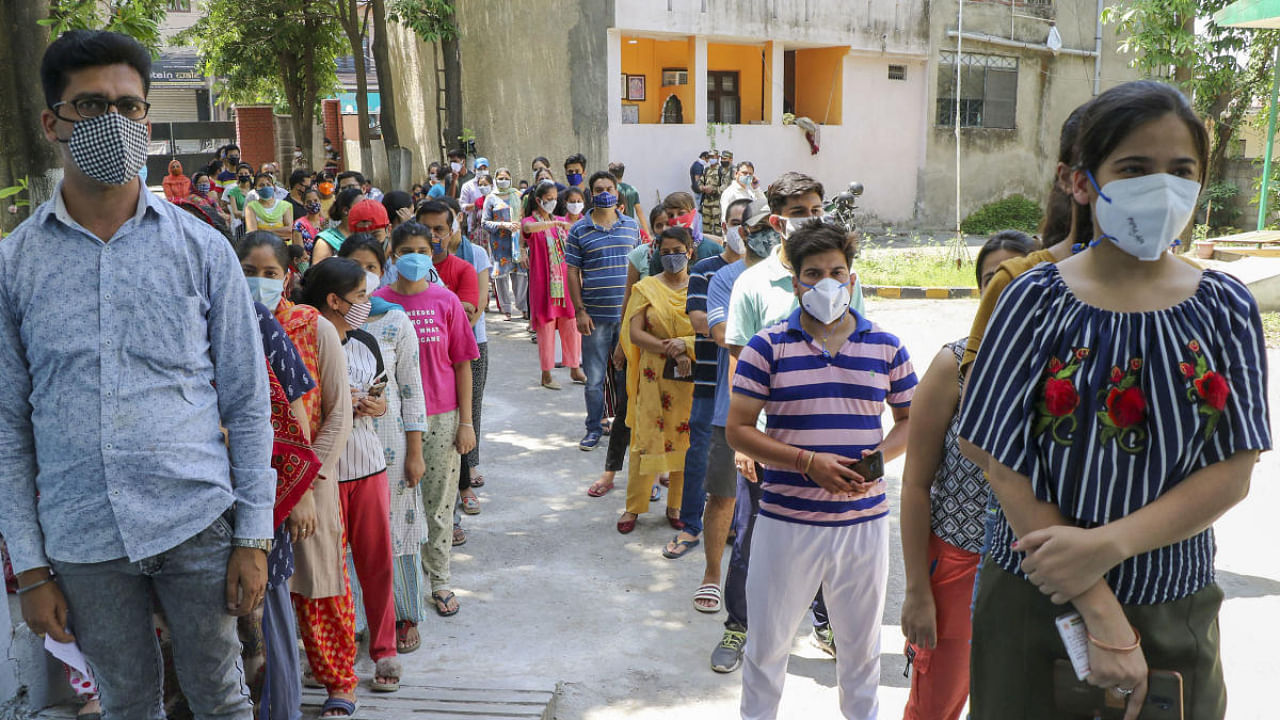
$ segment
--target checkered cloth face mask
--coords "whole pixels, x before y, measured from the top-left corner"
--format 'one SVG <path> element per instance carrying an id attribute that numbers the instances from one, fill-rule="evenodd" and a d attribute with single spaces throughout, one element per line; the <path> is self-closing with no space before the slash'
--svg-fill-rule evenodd
<path id="1" fill-rule="evenodd" d="M 73 159 L 81 171 L 89 177 L 109 185 L 122 185 L 134 179 L 146 163 L 149 139 L 149 133 L 145 124 L 130 120 L 117 113 L 106 113 L 95 118 L 76 122 L 69 143 L 69 148 Z"/>

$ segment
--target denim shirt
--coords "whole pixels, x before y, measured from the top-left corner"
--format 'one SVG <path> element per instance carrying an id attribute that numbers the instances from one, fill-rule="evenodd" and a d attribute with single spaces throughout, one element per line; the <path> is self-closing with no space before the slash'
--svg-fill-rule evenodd
<path id="1" fill-rule="evenodd" d="M 0 497 L 5 498 L 0 524 L 16 573 L 60 562 L 93 563 L 126 557 L 132 562 L 167 551 L 199 533 L 234 504 L 236 538 L 270 539 L 276 476 L 270 465 L 272 443 L 268 383 L 255 312 L 239 263 L 227 239 L 182 210 L 142 188 L 136 211 L 105 244 L 68 215 L 59 185 L 54 196 L 0 244 Z"/>

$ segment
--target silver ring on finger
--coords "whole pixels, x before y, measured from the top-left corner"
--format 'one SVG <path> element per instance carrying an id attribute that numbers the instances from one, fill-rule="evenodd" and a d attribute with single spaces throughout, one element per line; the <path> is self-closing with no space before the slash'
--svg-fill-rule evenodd
<path id="1" fill-rule="evenodd" d="M 1130 696 L 1134 693 L 1135 689 L 1133 688 L 1123 688 L 1118 686 L 1114 688 L 1114 689 L 1119 695 L 1126 698 Z"/>

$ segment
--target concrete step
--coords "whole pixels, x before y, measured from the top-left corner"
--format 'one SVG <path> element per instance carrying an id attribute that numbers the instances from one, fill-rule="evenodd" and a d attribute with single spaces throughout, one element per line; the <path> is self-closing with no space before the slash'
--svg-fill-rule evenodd
<path id="1" fill-rule="evenodd" d="M 552 720 L 555 716 L 556 690 L 458 688 L 402 683 L 400 690 L 394 693 L 375 693 L 362 686 L 357 692 L 360 705 L 354 717 L 357 720 Z M 320 707 L 326 698 L 323 690 L 303 688 L 303 718 L 318 718 Z"/>
<path id="2" fill-rule="evenodd" d="M 454 688 L 404 683 L 397 693 L 374 693 L 363 685 L 357 692 L 359 705 L 353 720 L 554 720 L 558 690 Z M 316 720 L 327 695 L 321 690 L 304 688 L 302 696 L 302 717 L 306 720 Z M 46 709 L 37 715 L 38 720 L 74 720 L 77 705 L 60 705 Z"/>

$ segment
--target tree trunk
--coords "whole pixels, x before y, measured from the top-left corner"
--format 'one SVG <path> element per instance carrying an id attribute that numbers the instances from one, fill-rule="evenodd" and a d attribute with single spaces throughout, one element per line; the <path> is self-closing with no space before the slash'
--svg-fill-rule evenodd
<path id="1" fill-rule="evenodd" d="M 369 127 L 368 92 L 363 44 L 363 35 L 357 0 L 339 0 L 340 11 L 339 17 L 352 49 L 357 88 L 358 137 L 359 141 L 361 172 L 367 176 L 372 175 L 371 142 Z"/>
<path id="2" fill-rule="evenodd" d="M 388 178 L 382 180 L 381 186 L 390 189 L 402 189 L 410 186 L 409 174 L 412 168 L 412 153 L 402 146 L 398 131 L 393 71 L 389 51 L 388 25 L 386 21 L 384 0 L 371 0 L 373 27 L 372 50 L 381 99 L 381 129 L 388 162 Z"/>
<path id="3" fill-rule="evenodd" d="M 1188 84 L 1193 78 L 1195 63 L 1195 57 L 1188 57 L 1174 67 L 1174 84 L 1190 96 Z M 1182 28 L 1190 37 L 1195 35 L 1195 12 L 1192 11 L 1180 19 Z"/>
<path id="4" fill-rule="evenodd" d="M 460 137 L 463 131 L 463 102 L 461 88 L 461 60 L 459 40 L 456 34 L 451 34 L 440 43 L 443 56 L 446 117 L 445 126 L 442 130 L 444 145 L 448 148 L 462 148 Z M 451 12 L 447 19 L 448 23 L 456 26 L 456 16 Z"/>
<path id="5" fill-rule="evenodd" d="M 28 216 L 31 209 L 50 198 L 61 176 L 60 157 L 54 145 L 45 139 L 38 119 L 46 104 L 37 68 L 38 62 L 49 42 L 49 30 L 36 22 L 49 15 L 49 0 L 0 0 L 0 26 L 9 30 L 7 40 L 0 46 L 0 109 L 0 188 L 14 185 L 22 178 L 28 178 L 29 191 L 24 198 L 30 202 L 31 208 L 20 208 L 16 216 L 6 211 L 12 199 L 0 203 L 0 228 L 7 232 Z"/>

